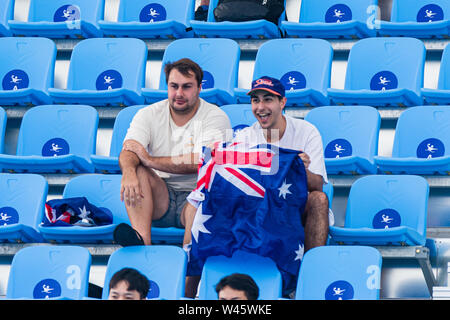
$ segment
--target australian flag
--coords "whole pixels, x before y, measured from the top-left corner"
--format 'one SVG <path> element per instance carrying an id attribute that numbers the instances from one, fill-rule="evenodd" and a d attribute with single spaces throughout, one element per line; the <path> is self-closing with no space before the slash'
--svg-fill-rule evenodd
<path id="1" fill-rule="evenodd" d="M 47 201 L 45 205 L 45 215 L 42 225 L 45 226 L 100 226 L 110 224 L 112 223 L 112 215 L 107 208 L 99 208 L 92 204 L 84 197 L 72 197 L 74 198 L 56 199 Z"/>
<path id="2" fill-rule="evenodd" d="M 187 199 L 198 207 L 192 228 L 192 243 L 189 249 L 188 275 L 200 275 L 204 262 L 209 256 L 222 255 L 229 257 L 237 250 L 241 250 L 271 258 L 276 264 L 282 275 L 284 292 L 295 290 L 298 273 L 304 250 L 304 230 L 301 219 L 308 197 L 306 173 L 298 151 L 284 149 L 268 144 L 252 146 L 242 143 L 222 143 L 215 146 L 214 150 L 204 148 L 196 188 Z"/>

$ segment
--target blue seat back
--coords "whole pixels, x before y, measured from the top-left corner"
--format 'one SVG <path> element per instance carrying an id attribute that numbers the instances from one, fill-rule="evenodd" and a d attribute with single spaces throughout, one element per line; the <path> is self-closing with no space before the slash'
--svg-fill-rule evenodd
<path id="1" fill-rule="evenodd" d="M 450 3 L 445 0 L 432 0 L 434 1 L 424 0 L 409 1 L 407 0 L 392 0 L 391 19 L 392 22 L 425 22 L 425 23 L 438 21 L 445 20 L 449 20 L 448 12 L 450 12 Z"/>
<path id="2" fill-rule="evenodd" d="M 311 249 L 304 255 L 300 269 L 296 294 L 296 300 L 378 300 L 380 291 L 382 259 L 381 255 L 377 249 L 369 246 L 322 246 Z"/>
<path id="3" fill-rule="evenodd" d="M 2 0 L 4 1 L 0 1 L 0 26 L 2 26 L 6 29 L 8 30 L 9 29 L 8 24 L 8 20 L 12 20 L 14 17 L 14 0 Z M 0 30 L 1 32 L 1 27 Z"/>
<path id="4" fill-rule="evenodd" d="M 6 38 L 0 38 L 0 80 L 2 83 L 1 90 L 10 90 L 31 88 L 47 92 L 48 87 L 53 87 L 56 52 L 56 46 L 52 40 L 44 38 L 18 37 L 8 37 Z"/>
<path id="5" fill-rule="evenodd" d="M 207 22 L 216 22 L 214 15 L 214 10 L 217 6 L 219 2 L 219 0 L 210 0 L 209 3 L 208 13 L 207 18 Z M 281 15 L 279 21 L 279 22 L 285 19 L 285 10 Z M 286 5 L 286 1 L 284 1 L 285 7 Z"/>
<path id="6" fill-rule="evenodd" d="M 368 9 L 371 6 L 376 6 L 378 2 L 377 0 L 324 0 L 320 1 L 310 0 L 301 0 L 299 22 L 304 23 L 324 22 L 333 23 L 348 21 L 354 20 L 366 23 L 367 19 L 369 18 Z"/>
<path id="7" fill-rule="evenodd" d="M 118 16 L 118 22 L 149 22 L 152 20 L 156 22 L 168 20 L 172 20 L 188 25 L 193 18 L 195 1 L 191 0 L 157 0 L 153 1 L 145 0 L 120 0 Z"/>
<path id="8" fill-rule="evenodd" d="M 187 256 L 184 250 L 175 246 L 165 245 L 163 246 L 153 245 L 151 246 L 139 246 L 123 247 L 116 251 L 111 255 L 107 265 L 104 287 L 102 295 L 102 299 L 107 299 L 109 294 L 109 284 L 112 277 L 115 273 L 123 268 L 133 268 L 145 275 L 150 282 L 150 289 L 147 298 L 155 298 L 171 300 L 177 300 L 184 296 L 185 277 L 187 261 Z"/>
<path id="9" fill-rule="evenodd" d="M 130 223 L 124 203 L 120 199 L 121 175 L 115 175 L 111 174 L 107 175 L 99 174 L 92 174 L 88 175 L 82 175 L 71 179 L 65 186 L 63 194 L 63 198 L 84 197 L 91 203 L 99 208 L 102 208 L 111 213 L 113 218 L 113 224 L 126 223 Z"/>
<path id="10" fill-rule="evenodd" d="M 130 106 L 123 109 L 117 114 L 116 118 L 114 123 L 112 136 L 110 150 L 110 156 L 118 157 L 122 149 L 124 139 L 126 135 L 127 131 L 134 116 L 141 108 L 145 107 L 145 105 L 137 105 L 133 106 Z"/>
<path id="11" fill-rule="evenodd" d="M 437 88 L 441 90 L 446 90 L 450 89 L 450 46 L 448 45 L 447 44 L 442 53 L 441 61 L 440 65 L 438 83 Z"/>
<path id="12" fill-rule="evenodd" d="M 224 256 L 212 256 L 207 259 L 204 265 L 200 282 L 199 295 L 199 299 L 204 300 L 217 300 L 218 298 L 215 289 L 216 284 L 224 277 L 234 273 L 242 273 L 251 276 L 258 286 L 260 294 L 259 297 L 260 300 L 273 300 L 281 297 L 281 275 L 275 263 L 269 258 L 260 256 L 242 251 L 236 251 L 232 257 L 228 258 Z"/>
<path id="13" fill-rule="evenodd" d="M 251 125 L 256 122 L 256 120 L 253 114 L 252 109 L 250 104 L 232 104 L 228 105 L 225 105 L 220 108 L 227 114 L 230 121 L 231 127 L 234 131 L 240 130 Z"/>
<path id="14" fill-rule="evenodd" d="M 19 223 L 32 228 L 36 230 L 44 215 L 44 207 L 47 196 L 48 188 L 48 184 L 46 180 L 43 176 L 34 174 L 12 174 L 2 173 L 0 176 L 0 232 L 1 226 L 15 224 Z"/>
<path id="15" fill-rule="evenodd" d="M 415 157 L 424 159 L 450 155 L 450 111 L 447 106 L 421 106 L 405 110 L 399 117 L 395 132 L 392 157 Z"/>
<path id="16" fill-rule="evenodd" d="M 40 246 L 33 246 L 22 249 L 15 254 L 13 259 L 11 265 L 6 296 L 9 299 L 19 298 L 44 299 L 48 296 L 50 298 L 66 298 L 80 300 L 88 295 L 88 287 L 89 273 L 91 262 L 91 255 L 87 249 L 79 246 L 61 246 L 44 245 Z"/>
<path id="17" fill-rule="evenodd" d="M 55 22 L 74 21 L 79 20 L 88 22 L 97 25 L 97 21 L 103 19 L 104 15 L 104 0 L 73 0 L 69 1 L 63 0 L 54 0 L 50 1 L 44 0 L 30 0 L 28 20 L 30 22 L 38 22 L 42 21 L 51 22 Z"/>
<path id="18" fill-rule="evenodd" d="M 234 40 L 228 39 L 208 39 L 191 38 L 187 39 L 179 39 L 170 43 L 166 49 L 163 58 L 159 86 L 160 89 L 167 90 L 166 78 L 163 69 L 167 62 L 174 62 L 182 58 L 188 58 L 196 62 L 202 69 L 204 73 L 203 81 L 202 85 L 204 89 L 213 88 L 217 88 L 225 90 L 233 94 L 234 88 L 237 87 L 238 75 L 238 68 L 240 56 L 240 49 L 238 44 Z"/>
<path id="19" fill-rule="evenodd" d="M 93 90 L 103 90 L 123 88 L 140 93 L 141 89 L 145 86 L 145 68 L 147 60 L 147 47 L 143 41 L 139 39 L 129 38 L 95 38 L 81 41 L 73 48 L 70 64 L 67 85 L 67 89 L 74 90 L 80 90 L 84 89 Z"/>
<path id="20" fill-rule="evenodd" d="M 329 42 L 321 39 L 273 39 L 262 44 L 257 53 L 253 75 L 253 79 L 257 79 L 263 76 L 270 76 L 279 79 L 284 85 L 286 90 L 295 89 L 313 88 L 326 94 L 326 90 L 330 87 L 331 72 L 331 68 L 333 56 L 333 50 Z M 274 63 L 274 56 L 278 57 L 276 63 Z"/>
<path id="21" fill-rule="evenodd" d="M 345 220 L 345 228 L 359 228 L 382 229 L 404 226 L 416 231 L 424 237 L 426 233 L 426 221 L 429 190 L 429 186 L 426 180 L 422 176 L 408 175 L 370 175 L 361 178 L 354 182 L 350 190 L 347 205 Z"/>
<path id="22" fill-rule="evenodd" d="M 372 161 L 374 156 L 378 153 L 378 141 L 381 119 L 380 115 L 376 108 L 365 106 L 326 106 L 310 110 L 304 119 L 313 124 L 319 131 L 322 137 L 325 158 L 333 158 L 349 156 L 358 156 Z"/>
<path id="23" fill-rule="evenodd" d="M 414 38 L 409 38 L 394 37 L 390 38 L 369 38 L 360 40 L 351 48 L 348 60 L 347 70 L 345 82 L 345 89 L 352 90 L 366 89 L 371 90 L 408 89 L 418 93 L 423 86 L 423 81 L 425 57 L 425 48 L 423 42 Z"/>
<path id="24" fill-rule="evenodd" d="M 73 154 L 88 159 L 95 153 L 98 122 L 99 117 L 97 111 L 92 106 L 78 105 L 44 105 L 31 108 L 24 114 L 20 128 L 17 146 L 17 156 L 27 156 L 31 155 L 40 156 L 54 156 L 68 154 Z"/>
<path id="25" fill-rule="evenodd" d="M 4 143 L 6 127 L 7 122 L 7 118 L 6 111 L 2 108 L 0 106 L 0 154 L 4 152 Z"/>
<path id="26" fill-rule="evenodd" d="M 333 199 L 334 195 L 334 187 L 332 183 L 331 182 L 327 182 L 329 183 L 323 185 L 323 192 L 327 195 L 329 202 L 329 208 L 333 207 L 332 206 Z"/>

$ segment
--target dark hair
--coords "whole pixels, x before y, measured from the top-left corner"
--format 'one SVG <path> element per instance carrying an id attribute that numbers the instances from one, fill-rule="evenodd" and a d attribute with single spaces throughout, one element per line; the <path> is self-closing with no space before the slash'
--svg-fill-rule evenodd
<path id="1" fill-rule="evenodd" d="M 174 62 L 169 62 L 165 64 L 164 70 L 166 79 L 166 83 L 167 83 L 171 71 L 174 69 L 178 70 L 182 75 L 186 77 L 190 77 L 192 72 L 197 80 L 198 88 L 201 84 L 203 79 L 203 72 L 201 68 L 198 64 L 188 58 L 184 58 Z"/>
<path id="2" fill-rule="evenodd" d="M 142 299 L 146 298 L 150 287 L 150 283 L 148 279 L 141 273 L 135 269 L 131 268 L 123 268 L 115 273 L 112 277 L 109 284 L 109 290 L 114 287 L 121 281 L 126 281 L 128 284 L 128 291 L 136 290 L 140 294 L 140 298 Z"/>
<path id="3" fill-rule="evenodd" d="M 244 292 L 248 300 L 257 300 L 259 296 L 259 289 L 256 283 L 253 278 L 246 274 L 234 273 L 222 278 L 216 286 L 215 289 L 218 295 L 220 291 L 227 286 L 235 290 L 245 291 Z"/>

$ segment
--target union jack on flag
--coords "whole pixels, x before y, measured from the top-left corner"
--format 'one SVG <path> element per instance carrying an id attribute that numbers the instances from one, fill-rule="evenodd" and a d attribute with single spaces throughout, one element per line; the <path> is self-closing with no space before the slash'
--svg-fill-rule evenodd
<path id="1" fill-rule="evenodd" d="M 213 150 L 204 147 L 199 167 L 197 186 L 187 199 L 198 208 L 192 227 L 192 244 L 188 250 L 189 254 L 188 275 L 200 275 L 204 262 L 209 256 L 222 255 L 229 257 L 237 250 L 241 250 L 271 258 L 277 265 L 283 277 L 283 285 L 287 291 L 295 288 L 299 268 L 303 253 L 304 231 L 301 219 L 308 195 L 305 169 L 297 151 L 284 149 L 268 144 L 253 146 L 243 143 L 221 143 L 215 145 Z"/>

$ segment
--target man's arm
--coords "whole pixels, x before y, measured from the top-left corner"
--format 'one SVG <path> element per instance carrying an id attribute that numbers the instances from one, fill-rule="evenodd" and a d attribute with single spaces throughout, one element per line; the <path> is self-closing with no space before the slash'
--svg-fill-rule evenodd
<path id="1" fill-rule="evenodd" d="M 316 191 L 323 191 L 323 178 L 321 175 L 312 173 L 308 168 L 311 161 L 309 157 L 306 153 L 302 153 L 298 155 L 302 160 L 304 164 L 307 177 L 308 190 L 309 192 Z"/>
<path id="2" fill-rule="evenodd" d="M 176 174 L 188 174 L 197 173 L 198 169 L 198 164 L 199 154 L 193 153 L 178 156 L 174 156 L 158 157 L 150 156 L 143 146 L 138 142 L 134 140 L 126 140 L 123 146 L 123 150 L 134 154 L 143 166 L 165 172 Z"/>
<path id="3" fill-rule="evenodd" d="M 126 150 L 122 150 L 119 156 L 119 165 L 121 169 L 122 173 L 121 190 L 121 201 L 125 201 L 126 205 L 129 206 L 135 207 L 136 205 L 143 197 L 138 178 L 136 172 L 137 166 L 139 165 L 140 161 L 136 154 L 132 152 Z"/>

